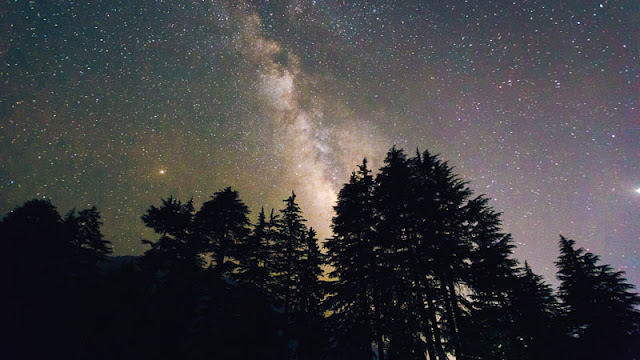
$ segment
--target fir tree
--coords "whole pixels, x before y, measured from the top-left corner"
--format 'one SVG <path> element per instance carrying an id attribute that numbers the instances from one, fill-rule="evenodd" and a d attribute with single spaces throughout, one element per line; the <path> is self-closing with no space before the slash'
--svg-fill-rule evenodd
<path id="1" fill-rule="evenodd" d="M 324 315 L 322 310 L 321 303 L 325 293 L 325 289 L 324 282 L 320 279 L 323 273 L 322 266 L 324 263 L 324 257 L 320 250 L 315 230 L 310 227 L 306 234 L 303 245 L 303 256 L 301 260 L 299 288 L 299 307 L 296 319 L 298 337 L 300 344 L 300 358 L 305 359 L 319 359 L 323 343 L 322 328 L 322 322 Z"/>
<path id="2" fill-rule="evenodd" d="M 100 213 L 95 206 L 81 211 L 77 215 L 72 210 L 64 219 L 65 226 L 70 227 L 69 231 L 73 234 L 73 243 L 77 250 L 77 255 L 81 261 L 91 267 L 95 267 L 99 261 L 106 261 L 108 256 L 112 253 L 111 243 L 105 239 L 101 231 L 102 222 Z"/>
<path id="3" fill-rule="evenodd" d="M 571 341 L 566 352 L 584 359 L 633 359 L 639 354 L 640 314 L 637 307 L 640 303 L 640 297 L 631 291 L 634 287 L 626 282 L 623 272 L 615 271 L 608 265 L 600 265 L 598 256 L 581 248 L 576 249 L 574 241 L 560 236 L 560 254 L 556 263 L 558 270 L 557 277 L 561 282 L 559 291 L 567 333 Z"/>
<path id="4" fill-rule="evenodd" d="M 471 319 L 470 330 L 477 336 L 471 336 L 471 332 L 466 334 L 467 348 L 475 354 L 486 358 L 497 359 L 518 359 L 517 355 L 519 343 L 514 326 L 514 310 L 512 306 L 512 292 L 516 284 L 517 274 L 517 262 L 512 258 L 513 246 L 510 234 L 501 234 L 500 214 L 492 210 L 487 204 L 489 200 L 481 196 L 472 200 L 467 204 L 468 220 L 470 225 L 469 234 L 472 245 L 472 250 L 470 256 L 470 270 L 467 282 L 473 292 L 471 296 Z"/>
<path id="5" fill-rule="evenodd" d="M 269 238 L 269 224 L 266 219 L 263 207 L 258 216 L 257 222 L 245 244 L 239 244 L 237 254 L 240 270 L 238 277 L 242 280 L 252 284 L 263 289 L 268 289 L 269 271 L 268 263 L 271 253 Z"/>
<path id="6" fill-rule="evenodd" d="M 167 199 L 162 199 L 162 204 L 159 208 L 152 205 L 142 217 L 142 219 L 146 226 L 154 230 L 161 237 L 156 241 L 143 240 L 142 242 L 152 247 L 144 253 L 143 264 L 152 271 L 160 270 L 199 269 L 203 263 L 201 255 L 204 251 L 203 243 L 193 235 L 194 209 L 192 199 L 184 204 L 171 196 Z"/>
<path id="7" fill-rule="evenodd" d="M 372 355 L 371 344 L 375 341 L 379 349 L 383 349 L 379 297 L 379 293 L 377 273 L 379 264 L 377 259 L 375 230 L 376 222 L 374 198 L 375 183 L 365 159 L 357 172 L 352 173 L 349 183 L 345 184 L 339 193 L 332 226 L 334 235 L 325 242 L 328 253 L 328 260 L 334 270 L 329 275 L 334 280 L 330 282 L 332 295 L 325 301 L 332 314 L 330 318 L 338 344 L 338 351 L 350 358 L 370 359 Z"/>
<path id="8" fill-rule="evenodd" d="M 520 341 L 516 349 L 516 358 L 524 360 L 553 359 L 558 355 L 558 345 L 563 339 L 557 325 L 558 304 L 551 286 L 544 281 L 542 276 L 535 274 L 525 260 L 524 267 L 519 269 L 511 301 L 514 309 L 514 327 Z"/>
<path id="9" fill-rule="evenodd" d="M 275 282 L 274 287 L 275 293 L 283 299 L 285 314 L 289 315 L 299 309 L 300 305 L 299 301 L 300 297 L 299 289 L 301 262 L 304 253 L 303 248 L 307 231 L 300 207 L 295 201 L 296 195 L 292 192 L 291 196 L 285 200 L 285 208 L 281 210 L 281 217 L 277 222 L 277 237 L 274 249 L 275 254 L 274 262 Z"/>
<path id="10" fill-rule="evenodd" d="M 195 227 L 198 237 L 204 241 L 208 250 L 212 255 L 215 265 L 213 269 L 214 277 L 220 279 L 223 275 L 232 273 L 237 265 L 234 261 L 227 261 L 229 257 L 239 257 L 238 248 L 246 243 L 249 233 L 249 222 L 248 218 L 249 210 L 239 197 L 238 192 L 228 187 L 221 191 L 214 193 L 211 200 L 205 202 L 195 216 Z"/>
<path id="11" fill-rule="evenodd" d="M 416 306 L 415 288 L 417 273 L 413 273 L 415 269 L 416 241 L 415 224 L 410 206 L 412 197 L 409 166 L 406 155 L 402 150 L 394 147 L 387 154 L 382 168 L 376 178 L 377 186 L 374 193 L 377 218 L 376 230 L 380 249 L 380 261 L 382 265 L 379 274 L 383 322 L 388 343 L 382 352 L 387 359 L 416 358 L 425 351 L 421 338 Z"/>
<path id="12" fill-rule="evenodd" d="M 469 219 L 465 209 L 466 202 L 471 193 L 464 183 L 455 176 L 447 163 L 440 160 L 426 150 L 422 155 L 418 151 L 415 157 L 409 159 L 412 195 L 410 204 L 415 230 L 414 248 L 416 253 L 413 257 L 417 292 L 420 302 L 425 304 L 421 312 L 423 333 L 427 341 L 427 349 L 432 358 L 447 359 L 444 347 L 458 355 L 461 351 L 459 325 L 462 315 L 460 308 L 461 295 L 456 292 L 456 287 L 466 278 L 470 248 L 468 232 Z"/>

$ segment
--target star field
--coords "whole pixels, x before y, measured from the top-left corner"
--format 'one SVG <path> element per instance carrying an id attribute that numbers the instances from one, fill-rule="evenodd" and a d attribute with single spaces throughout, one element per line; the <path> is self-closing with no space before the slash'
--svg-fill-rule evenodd
<path id="1" fill-rule="evenodd" d="M 255 216 L 261 206 L 278 209 L 294 189 L 307 218 L 322 239 L 329 236 L 334 196 L 365 155 L 376 168 L 394 143 L 411 153 L 417 147 L 441 154 L 477 193 L 487 193 L 493 207 L 502 212 L 505 230 L 512 233 L 518 248 L 515 256 L 552 281 L 559 233 L 571 238 L 627 274 L 630 283 L 640 284 L 640 195 L 640 19 L 640 4 L 636 1 L 557 1 L 553 0 L 477 1 L 246 1 L 202 1 L 186 2 L 138 0 L 134 1 L 13 1 L 0 5 L 0 210 L 3 215 L 29 198 L 50 198 L 62 211 L 96 205 L 103 214 L 104 232 L 118 254 L 140 254 L 144 249 L 139 239 L 150 234 L 139 220 L 145 209 L 171 194 L 183 200 L 193 197 L 197 206 L 226 185 L 236 188 Z"/>

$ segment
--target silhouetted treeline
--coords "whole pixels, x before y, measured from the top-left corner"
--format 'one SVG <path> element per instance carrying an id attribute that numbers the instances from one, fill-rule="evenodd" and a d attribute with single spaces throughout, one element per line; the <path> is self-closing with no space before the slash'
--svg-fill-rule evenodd
<path id="1" fill-rule="evenodd" d="M 333 234 L 321 248 L 314 230 L 308 227 L 294 193 L 283 202 L 282 210 L 260 211 L 254 224 L 249 223 L 249 209 L 231 187 L 215 193 L 197 211 L 192 200 L 186 202 L 170 197 L 143 213 L 140 219 L 159 236 L 142 242 L 151 247 L 140 257 L 110 257 L 111 247 L 101 233 L 100 215 L 95 207 L 61 216 L 49 200 L 32 200 L 13 210 L 0 222 L 3 304 L 0 322 L 0 359 L 70 358 L 85 359 L 395 359 L 640 359 L 640 299 L 624 276 L 570 240 L 560 236 L 560 254 L 557 260 L 559 287 L 555 292 L 541 277 L 512 257 L 514 246 L 510 235 L 502 232 L 500 214 L 491 209 L 485 196 L 476 196 L 447 163 L 426 151 L 410 157 L 395 147 L 388 152 L 383 168 L 374 176 L 365 159 L 339 193 L 332 224 Z"/>

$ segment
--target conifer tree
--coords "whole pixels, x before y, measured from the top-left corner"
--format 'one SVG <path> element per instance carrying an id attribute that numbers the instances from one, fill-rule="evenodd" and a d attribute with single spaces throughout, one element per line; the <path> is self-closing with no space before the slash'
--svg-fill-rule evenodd
<path id="1" fill-rule="evenodd" d="M 324 286 L 320 279 L 323 273 L 322 266 L 325 262 L 324 257 L 320 250 L 315 230 L 313 228 L 309 228 L 304 239 L 303 248 L 303 256 L 301 260 L 299 289 L 300 297 L 300 307 L 299 311 L 304 314 L 309 318 L 318 319 L 322 314 L 320 303 L 324 294 Z"/>
<path id="2" fill-rule="evenodd" d="M 270 216 L 265 228 L 266 247 L 268 251 L 264 259 L 265 269 L 267 276 L 265 285 L 267 290 L 272 294 L 277 294 L 278 292 L 279 268 L 280 261 L 282 257 L 278 252 L 280 242 L 279 241 L 279 232 L 278 228 L 280 219 L 278 214 L 276 214 L 274 209 L 271 209 Z"/>
<path id="3" fill-rule="evenodd" d="M 585 359 L 634 359 L 639 352 L 640 314 L 637 307 L 640 303 L 640 297 L 631 291 L 634 287 L 625 281 L 623 272 L 615 271 L 608 265 L 600 265 L 598 256 L 581 248 L 575 249 L 575 241 L 560 236 L 560 254 L 556 263 L 558 270 L 557 277 L 561 282 L 559 289 L 559 295 L 563 309 L 563 316 L 570 341 L 567 350 L 573 356 Z"/>
<path id="4" fill-rule="evenodd" d="M 100 213 L 94 205 L 93 207 L 80 211 L 76 216 L 74 211 L 70 212 L 66 217 L 64 221 L 68 226 L 72 227 L 73 239 L 74 246 L 77 248 L 78 254 L 84 261 L 90 265 L 95 267 L 98 261 L 105 261 L 112 252 L 111 243 L 105 239 L 101 231 L 102 222 Z"/>
<path id="5" fill-rule="evenodd" d="M 285 200 L 285 207 L 281 211 L 281 217 L 277 222 L 277 237 L 274 250 L 276 256 L 274 267 L 275 274 L 274 285 L 275 292 L 283 299 L 285 314 L 289 315 L 299 309 L 300 289 L 299 287 L 300 279 L 301 260 L 304 254 L 303 248 L 307 230 L 300 206 L 295 202 L 296 196 L 292 191 L 292 195 Z"/>
<path id="6" fill-rule="evenodd" d="M 197 235 L 204 242 L 207 249 L 212 255 L 215 264 L 213 271 L 215 278 L 219 279 L 226 274 L 231 274 L 237 265 L 234 261 L 228 261 L 230 257 L 239 257 L 238 248 L 246 243 L 249 232 L 249 221 L 248 217 L 249 211 L 247 207 L 241 200 L 237 191 L 228 187 L 223 190 L 215 193 L 209 201 L 205 202 L 195 216 L 195 227 Z"/>
<path id="7" fill-rule="evenodd" d="M 371 359 L 371 345 L 374 341 L 379 349 L 383 348 L 379 301 L 378 279 L 377 275 L 379 263 L 377 259 L 375 230 L 376 222 L 374 196 L 375 183 L 367 164 L 368 160 L 364 159 L 357 172 L 352 173 L 349 183 L 345 184 L 339 193 L 332 226 L 334 235 L 325 242 L 328 253 L 328 260 L 333 269 L 329 276 L 334 280 L 330 282 L 332 296 L 325 302 L 332 313 L 331 320 L 338 343 L 338 351 L 350 358 Z"/>
<path id="8" fill-rule="evenodd" d="M 516 358 L 524 360 L 547 359 L 555 359 L 558 354 L 558 344 L 563 340 L 561 334 L 557 329 L 557 321 L 558 305 L 552 287 L 545 282 L 541 276 L 534 273 L 525 260 L 524 266 L 518 270 L 517 282 L 514 288 L 512 300 L 514 310 L 514 326 L 520 340 L 515 353 Z"/>
<path id="9" fill-rule="evenodd" d="M 380 275 L 382 311 L 386 335 L 388 342 L 382 352 L 389 359 L 414 357 L 415 353 L 421 352 L 418 330 L 414 327 L 415 323 L 408 317 L 413 316 L 410 302 L 413 290 L 412 279 L 409 275 L 413 248 L 415 238 L 411 226 L 411 214 L 409 208 L 411 196 L 409 178 L 409 171 L 406 155 L 402 150 L 394 147 L 388 152 L 384 161 L 385 166 L 381 168 L 376 178 L 375 203 L 378 219 L 376 228 L 380 250 L 380 260 L 382 264 Z"/>
<path id="10" fill-rule="evenodd" d="M 515 336 L 511 329 L 513 316 L 505 314 L 504 319 L 484 326 L 500 333 L 501 339 L 487 339 L 483 348 L 469 339 L 479 314 L 489 318 L 489 313 L 506 314 L 510 306 L 512 285 L 516 278 L 516 262 L 510 257 L 513 246 L 510 235 L 501 233 L 499 215 L 493 211 L 482 196 L 471 199 L 472 191 L 452 171 L 448 164 L 427 152 L 408 159 L 402 150 L 394 147 L 388 153 L 381 171 L 365 190 L 362 184 L 367 177 L 360 173 L 354 174 L 340 193 L 333 224 L 335 236 L 327 241 L 330 261 L 335 269 L 332 274 L 336 279 L 332 286 L 333 292 L 327 303 L 332 310 L 335 323 L 346 329 L 349 324 L 360 324 L 361 336 L 356 338 L 357 345 L 349 351 L 362 355 L 374 332 L 381 358 L 422 358 L 426 352 L 430 359 L 448 359 L 447 351 L 460 358 L 491 353 L 490 348 L 495 347 L 501 355 Z M 361 200 L 367 199 L 369 206 Z"/>
<path id="11" fill-rule="evenodd" d="M 466 333 L 467 349 L 477 355 L 488 358 L 517 359 L 516 355 L 519 342 L 514 327 L 515 315 L 512 303 L 513 293 L 517 277 L 517 262 L 512 258 L 513 246 L 510 234 L 501 234 L 500 214 L 492 210 L 487 204 L 489 200 L 481 196 L 469 201 L 467 208 L 470 226 L 469 232 L 472 249 L 470 256 L 470 270 L 467 282 L 473 292 L 471 296 L 471 317 L 470 332 Z"/>
<path id="12" fill-rule="evenodd" d="M 440 160 L 426 150 L 422 155 L 418 151 L 415 157 L 409 159 L 412 195 L 410 204 L 414 224 L 415 274 L 417 293 L 421 304 L 425 304 L 421 312 L 423 333 L 427 343 L 427 350 L 432 358 L 447 359 L 444 347 L 458 355 L 461 347 L 458 323 L 462 315 L 459 304 L 461 297 L 456 290 L 457 285 L 466 278 L 470 245 L 468 237 L 468 221 L 465 207 L 467 200 L 471 193 L 464 183 L 455 176 L 447 163 Z"/>
<path id="13" fill-rule="evenodd" d="M 157 270 L 200 269 L 203 263 L 201 255 L 204 251 L 203 244 L 193 234 L 194 209 L 192 199 L 184 204 L 171 196 L 167 199 L 162 199 L 162 204 L 159 208 L 152 205 L 142 217 L 143 223 L 161 236 L 157 241 L 143 240 L 142 242 L 152 247 L 144 253 L 143 264 L 153 271 Z"/>
<path id="14" fill-rule="evenodd" d="M 325 293 L 325 287 L 324 283 L 321 279 L 323 272 L 324 256 L 321 252 L 318 243 L 315 230 L 310 227 L 306 234 L 303 245 L 303 256 L 301 260 L 299 288 L 299 307 L 296 319 L 298 337 L 300 344 L 300 358 L 305 359 L 319 359 L 323 341 L 322 331 L 322 322 L 324 315 L 321 304 L 323 298 Z"/>
<path id="15" fill-rule="evenodd" d="M 267 289 L 269 273 L 268 262 L 271 252 L 268 235 L 269 229 L 269 224 L 266 219 L 263 207 L 258 216 L 257 222 L 253 228 L 251 233 L 246 242 L 238 246 L 238 260 L 240 268 L 238 278 L 263 289 Z"/>

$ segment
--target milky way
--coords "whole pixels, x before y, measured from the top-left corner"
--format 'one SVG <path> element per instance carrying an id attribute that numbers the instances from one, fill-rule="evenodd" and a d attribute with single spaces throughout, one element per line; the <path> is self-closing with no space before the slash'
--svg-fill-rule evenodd
<path id="1" fill-rule="evenodd" d="M 559 233 L 575 240 L 618 269 L 627 271 L 631 283 L 640 284 L 639 254 L 640 166 L 640 4 L 636 1 L 559 1 L 555 0 L 387 2 L 331 1 L 214 1 L 180 2 L 136 0 L 80 2 L 64 1 L 11 2 L 0 6 L 0 212 L 4 214 L 33 197 L 52 199 L 61 211 L 96 205 L 103 214 L 105 236 L 114 243 L 115 254 L 140 254 L 144 249 L 139 239 L 152 236 L 139 219 L 145 209 L 170 195 L 200 204 L 226 185 L 236 188 L 255 216 L 261 207 L 281 209 L 283 200 L 294 190 L 310 225 L 317 229 L 321 238 L 329 237 L 334 197 L 364 156 L 377 168 L 388 149 L 395 144 L 413 154 L 417 148 L 441 154 L 477 194 L 484 193 L 503 215 L 504 227 L 517 242 L 516 256 L 552 281 Z"/>

